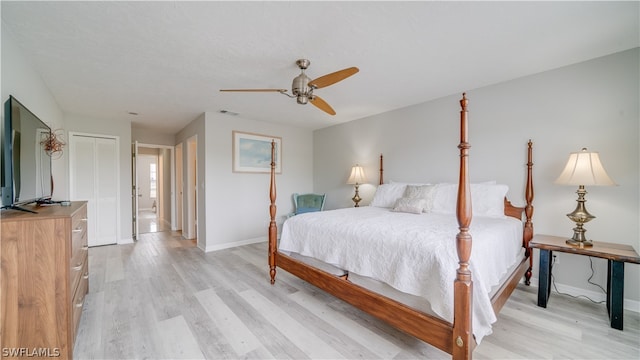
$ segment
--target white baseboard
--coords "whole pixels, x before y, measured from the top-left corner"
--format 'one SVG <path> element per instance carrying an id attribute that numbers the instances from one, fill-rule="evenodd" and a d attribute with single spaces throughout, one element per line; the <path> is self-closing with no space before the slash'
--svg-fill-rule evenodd
<path id="1" fill-rule="evenodd" d="M 565 293 L 573 296 L 577 296 L 581 295 L 586 296 L 593 300 L 597 302 L 606 301 L 606 294 L 585 289 L 575 287 L 563 284 L 556 283 L 555 285 L 559 292 Z M 632 299 L 625 298 L 623 306 L 625 310 L 634 311 L 632 312 L 640 313 L 640 302 Z M 531 286 L 538 287 L 538 278 L 531 278 Z M 552 292 L 555 292 L 555 288 L 552 287 Z"/>
<path id="2" fill-rule="evenodd" d="M 216 244 L 209 246 L 207 246 L 205 252 L 208 252 L 221 250 L 241 246 L 246 245 L 263 242 L 267 242 L 267 237 L 262 237 L 254 238 L 240 241 L 224 243 L 220 244 Z"/>

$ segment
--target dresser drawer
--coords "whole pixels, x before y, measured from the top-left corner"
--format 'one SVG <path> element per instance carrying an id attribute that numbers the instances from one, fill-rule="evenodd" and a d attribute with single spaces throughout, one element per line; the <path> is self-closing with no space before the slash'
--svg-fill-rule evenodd
<path id="1" fill-rule="evenodd" d="M 72 224 L 71 231 L 71 246 L 70 261 L 69 265 L 71 269 L 71 273 L 72 279 L 74 271 L 80 271 L 86 257 L 88 251 L 87 240 L 88 242 L 87 225 L 87 220 L 86 205 L 73 215 L 71 223 Z M 75 285 L 76 283 L 72 281 L 71 284 Z M 72 290 L 76 288 L 73 285 Z"/>
<path id="2" fill-rule="evenodd" d="M 70 265 L 69 275 L 70 283 L 70 294 L 74 294 L 77 290 L 79 282 L 80 282 L 82 277 L 87 276 L 88 278 L 88 256 L 87 251 L 86 251 L 81 254 L 84 255 L 74 260 Z"/>
<path id="3" fill-rule="evenodd" d="M 72 228 L 74 229 L 82 227 L 86 230 L 87 214 L 87 207 L 83 205 L 77 212 L 73 214 L 72 219 Z"/>
<path id="4" fill-rule="evenodd" d="M 72 339 L 74 339 L 77 332 L 78 327 L 84 306 L 86 294 L 88 293 L 88 282 L 89 278 L 88 271 L 88 263 L 86 260 L 81 272 L 83 274 L 80 278 L 80 281 L 73 297 L 72 304 L 73 323 L 72 324 Z M 73 349 L 73 343 L 72 346 Z"/>

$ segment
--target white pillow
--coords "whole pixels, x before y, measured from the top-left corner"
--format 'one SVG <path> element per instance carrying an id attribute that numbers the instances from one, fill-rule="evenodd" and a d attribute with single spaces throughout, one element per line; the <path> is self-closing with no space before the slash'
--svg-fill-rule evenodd
<path id="1" fill-rule="evenodd" d="M 433 196 L 436 185 L 407 185 L 403 196 L 406 198 L 424 199 L 424 205 L 423 212 L 431 212 L 433 205 Z"/>
<path id="2" fill-rule="evenodd" d="M 397 200 L 403 196 L 407 184 L 393 183 L 391 184 L 385 184 L 379 185 L 369 206 L 388 208 L 393 208 Z"/>
<path id="3" fill-rule="evenodd" d="M 404 212 L 409 213 L 418 214 L 422 213 L 425 206 L 425 199 L 419 198 L 408 198 L 404 197 L 397 200 L 392 210 L 396 212 Z"/>
<path id="4" fill-rule="evenodd" d="M 458 184 L 442 183 L 436 185 L 436 189 L 434 191 L 432 195 L 432 212 L 436 213 L 447 214 L 455 214 L 456 208 L 457 190 Z"/>
<path id="5" fill-rule="evenodd" d="M 499 218 L 504 218 L 504 199 L 508 191 L 508 186 L 501 184 L 479 183 L 470 185 L 473 216 L 479 216 Z M 432 211 L 437 213 L 448 214 L 455 214 L 456 208 L 458 184 L 439 184 L 433 194 L 433 202 Z"/>
<path id="6" fill-rule="evenodd" d="M 508 186 L 501 184 L 489 185 L 479 184 L 471 185 L 473 213 L 477 216 L 481 216 L 499 218 L 505 218 L 504 209 L 504 200 L 508 190 Z"/>

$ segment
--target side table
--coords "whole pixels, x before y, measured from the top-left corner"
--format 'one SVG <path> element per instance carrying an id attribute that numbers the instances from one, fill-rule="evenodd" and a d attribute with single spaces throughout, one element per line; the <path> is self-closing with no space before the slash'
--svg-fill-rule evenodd
<path id="1" fill-rule="evenodd" d="M 608 260 L 606 304 L 610 320 L 611 328 L 623 330 L 624 275 L 624 266 L 625 262 L 640 264 L 640 257 L 633 247 L 629 245 L 593 241 L 593 247 L 577 247 L 565 243 L 567 238 L 547 235 L 535 235 L 529 243 L 529 247 L 540 249 L 538 300 L 538 306 L 546 308 L 551 289 L 552 252 L 556 251 L 602 258 Z"/>

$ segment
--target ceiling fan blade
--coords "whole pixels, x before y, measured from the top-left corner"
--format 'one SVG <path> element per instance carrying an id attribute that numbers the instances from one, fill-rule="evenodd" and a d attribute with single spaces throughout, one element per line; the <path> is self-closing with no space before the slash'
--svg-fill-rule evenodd
<path id="1" fill-rule="evenodd" d="M 331 85 L 357 73 L 360 70 L 356 67 L 351 67 L 345 69 L 334 72 L 320 77 L 309 82 L 308 85 L 314 88 L 322 88 Z"/>
<path id="2" fill-rule="evenodd" d="M 219 91 L 224 92 L 282 92 L 280 93 L 285 92 L 288 90 L 284 89 L 222 89 Z"/>
<path id="3" fill-rule="evenodd" d="M 314 95 L 310 100 L 311 103 L 318 108 L 323 111 L 331 115 L 336 115 L 336 113 L 332 107 L 321 98 L 318 96 Z"/>

